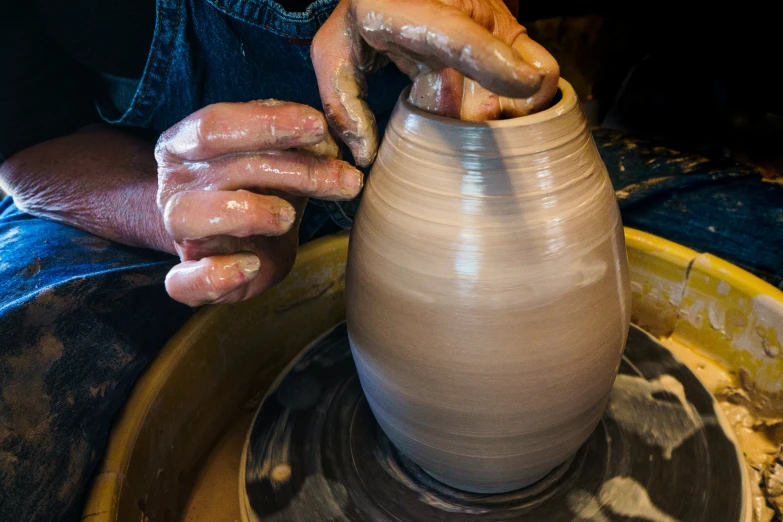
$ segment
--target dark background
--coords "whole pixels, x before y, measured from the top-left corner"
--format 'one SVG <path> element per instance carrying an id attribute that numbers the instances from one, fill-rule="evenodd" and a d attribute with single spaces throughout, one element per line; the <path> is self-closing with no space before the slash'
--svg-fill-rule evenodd
<path id="1" fill-rule="evenodd" d="M 532 8 L 520 4 L 520 20 L 531 36 L 554 54 L 561 67 L 561 75 L 573 85 L 579 94 L 592 125 L 627 131 L 640 138 L 651 138 L 679 151 L 700 153 L 710 157 L 727 157 L 757 165 L 769 179 L 779 179 L 783 171 L 783 100 L 778 81 L 783 46 L 777 16 L 744 9 L 741 4 L 726 4 L 730 12 L 722 13 L 715 4 L 701 10 L 709 13 L 700 15 L 683 15 L 676 9 L 637 8 L 635 14 L 615 9 L 552 4 L 551 8 Z"/>

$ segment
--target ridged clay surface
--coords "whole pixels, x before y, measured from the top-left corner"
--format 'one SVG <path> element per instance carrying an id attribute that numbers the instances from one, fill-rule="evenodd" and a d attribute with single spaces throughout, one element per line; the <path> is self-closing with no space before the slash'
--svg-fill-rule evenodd
<path id="1" fill-rule="evenodd" d="M 630 323 L 629 279 L 622 225 L 614 191 L 572 87 L 561 78 L 560 95 L 551 108 L 531 116 L 480 123 L 452 120 L 428 114 L 410 105 L 403 93 L 392 117 L 364 193 L 351 236 L 346 277 L 347 322 L 353 355 L 365 394 L 378 423 L 397 448 L 442 482 L 463 490 L 486 493 L 509 491 L 532 484 L 575 453 L 595 428 L 605 408 L 617 372 Z"/>

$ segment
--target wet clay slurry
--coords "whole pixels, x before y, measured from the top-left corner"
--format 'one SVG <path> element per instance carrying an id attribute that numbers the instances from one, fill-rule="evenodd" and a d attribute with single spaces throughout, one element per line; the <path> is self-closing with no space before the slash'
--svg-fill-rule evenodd
<path id="1" fill-rule="evenodd" d="M 391 441 L 404 454 L 442 482 L 466 491 L 505 492 L 533 483 L 575 454 L 599 422 L 614 382 L 629 327 L 630 293 L 623 232 L 615 195 L 571 85 L 561 79 L 555 105 L 541 113 L 514 119 L 478 123 L 444 119 L 411 107 L 404 93 L 393 115 L 368 181 L 351 237 L 346 277 L 347 325 L 358 374 L 372 412 Z"/>
<path id="2" fill-rule="evenodd" d="M 247 522 L 314 522 L 318 521 L 383 522 L 590 522 L 751 522 L 750 491 L 740 448 L 718 405 L 692 371 L 652 337 L 633 325 L 605 414 L 584 445 L 573 456 L 534 485 L 515 491 L 490 495 L 461 491 L 437 481 L 393 446 L 375 421 L 360 385 L 343 322 L 304 350 L 284 372 L 262 401 L 248 434 L 240 474 L 241 506 Z M 634 418 L 633 408 L 641 409 Z"/>

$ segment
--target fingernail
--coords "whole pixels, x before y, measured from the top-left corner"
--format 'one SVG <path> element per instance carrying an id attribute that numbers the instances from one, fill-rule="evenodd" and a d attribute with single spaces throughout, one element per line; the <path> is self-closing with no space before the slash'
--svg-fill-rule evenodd
<path id="1" fill-rule="evenodd" d="M 296 216 L 296 212 L 294 208 L 290 206 L 281 206 L 278 212 L 278 218 L 281 223 L 287 225 L 294 223 Z"/>
<path id="2" fill-rule="evenodd" d="M 352 195 L 358 193 L 362 186 L 363 182 L 363 175 L 356 169 L 348 167 L 342 170 L 340 176 L 340 183 L 346 193 Z"/>
<path id="3" fill-rule="evenodd" d="M 311 133 L 317 135 L 322 135 L 324 132 L 324 125 L 322 119 L 313 115 L 309 115 L 305 117 L 303 129 L 307 133 Z"/>
<path id="4" fill-rule="evenodd" d="M 260 260 L 255 254 L 249 253 L 238 253 L 237 256 L 237 264 L 241 271 L 247 276 L 252 276 L 256 274 L 260 268 Z"/>

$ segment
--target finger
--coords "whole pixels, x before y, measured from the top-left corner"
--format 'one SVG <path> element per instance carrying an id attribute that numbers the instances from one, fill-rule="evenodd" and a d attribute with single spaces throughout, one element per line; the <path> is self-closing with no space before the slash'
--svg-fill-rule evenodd
<path id="1" fill-rule="evenodd" d="M 222 255 L 230 255 L 244 250 L 241 243 L 246 239 L 233 236 L 223 235 L 219 236 L 212 236 L 202 239 L 184 240 L 174 244 L 181 261 L 197 261 L 206 257 Z"/>
<path id="2" fill-rule="evenodd" d="M 188 191 L 175 194 L 166 205 L 164 212 L 164 221 L 167 231 L 176 242 L 226 235 L 236 237 L 247 237 L 256 235 L 273 236 L 283 235 L 290 230 L 296 219 L 296 212 L 291 204 L 278 197 L 257 194 L 243 190 L 237 191 Z"/>
<path id="3" fill-rule="evenodd" d="M 366 79 L 360 63 L 355 63 L 354 42 L 347 24 L 347 3 L 341 2 L 316 35 L 311 46 L 311 56 L 326 117 L 342 141 L 349 147 L 357 165 L 365 167 L 371 164 L 377 152 L 378 142 L 376 122 L 373 114 L 366 102 Z"/>
<path id="4" fill-rule="evenodd" d="M 445 117 L 460 119 L 460 115 L 463 96 L 464 84 L 467 80 L 460 73 L 453 69 L 441 69 L 441 70 L 417 77 L 412 86 L 409 96 L 409 100 L 412 104 L 425 111 Z"/>
<path id="5" fill-rule="evenodd" d="M 175 300 L 194 307 L 210 303 L 217 303 L 230 294 L 236 299 L 236 292 L 258 276 L 261 265 L 259 258 L 255 254 L 242 252 L 234 255 L 209 257 L 196 261 L 186 261 L 175 266 L 168 274 L 165 281 L 165 286 L 168 293 Z"/>
<path id="6" fill-rule="evenodd" d="M 407 56 L 403 54 L 397 54 L 391 51 L 385 53 L 392 63 L 404 74 L 415 81 L 419 77 L 433 72 L 431 68 L 425 64 L 416 61 L 416 59 L 412 56 Z"/>
<path id="7" fill-rule="evenodd" d="M 501 113 L 500 97 L 486 89 L 477 83 L 471 80 L 466 80 L 463 95 L 461 111 L 461 119 L 469 121 L 485 121 L 498 119 Z"/>
<path id="8" fill-rule="evenodd" d="M 155 155 L 159 163 L 177 163 L 187 161 L 201 161 L 229 154 L 314 146 L 327 138 L 326 121 L 320 112 L 306 105 L 268 100 L 243 103 L 220 103 L 207 106 L 184 119 L 163 134 L 156 145 Z"/>
<path id="9" fill-rule="evenodd" d="M 368 0 L 355 5 L 355 16 L 362 36 L 371 46 L 379 50 L 400 53 L 400 47 L 431 61 L 432 68 L 437 69 L 439 65 L 452 68 L 497 94 L 512 97 L 529 97 L 537 91 L 542 80 L 541 73 L 534 67 L 526 63 L 514 49 L 471 18 L 467 13 L 434 0 L 398 0 L 390 10 L 384 0 Z M 510 39 L 516 38 L 516 34 L 509 34 Z M 524 32 L 522 27 L 518 26 L 517 31 Z"/>
<path id="10" fill-rule="evenodd" d="M 340 148 L 332 135 L 327 129 L 324 139 L 322 141 L 315 145 L 307 147 L 300 149 L 319 156 L 335 158 L 340 158 L 341 154 Z"/>
<path id="11" fill-rule="evenodd" d="M 363 184 L 363 174 L 345 161 L 317 156 L 305 152 L 281 151 L 279 152 L 225 157 L 210 163 L 208 169 L 204 169 L 199 184 L 211 190 L 221 190 L 228 191 L 244 189 L 253 189 L 260 192 L 276 191 L 295 196 L 312 197 L 324 200 L 340 201 L 353 199 L 361 191 Z"/>
<path id="12" fill-rule="evenodd" d="M 531 38 L 524 32 L 515 39 L 513 46 L 526 61 L 540 70 L 543 76 L 543 80 L 538 91 L 529 97 L 521 99 L 503 99 L 501 103 L 504 116 L 513 117 L 528 115 L 548 108 L 557 92 L 560 72 L 559 65 L 553 56 L 542 46 Z"/>

